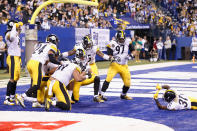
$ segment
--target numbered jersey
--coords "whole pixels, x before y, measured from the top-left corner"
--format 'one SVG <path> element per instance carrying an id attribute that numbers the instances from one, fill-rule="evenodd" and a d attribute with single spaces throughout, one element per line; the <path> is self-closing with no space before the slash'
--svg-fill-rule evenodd
<path id="1" fill-rule="evenodd" d="M 93 45 L 93 47 L 91 49 L 87 50 L 84 49 L 86 53 L 86 58 L 88 63 L 91 64 L 95 63 L 95 61 L 96 53 L 99 49 L 97 45 Z M 76 50 L 80 48 L 83 48 L 82 44 L 76 44 L 74 48 Z"/>
<path id="2" fill-rule="evenodd" d="M 58 67 L 58 65 L 50 62 L 49 62 L 43 66 L 42 70 L 42 74 L 43 76 L 46 75 L 47 72 L 54 68 Z"/>
<path id="3" fill-rule="evenodd" d="M 17 32 L 15 30 L 15 33 L 11 33 L 11 31 L 8 31 L 6 34 L 5 38 L 8 48 L 8 55 L 13 56 L 21 56 L 20 39 Z"/>
<path id="4" fill-rule="evenodd" d="M 52 77 L 58 80 L 66 86 L 69 84 L 70 80 L 74 79 L 73 78 L 73 71 L 76 69 L 80 71 L 81 71 L 80 67 L 77 65 L 68 61 L 64 62 L 64 65 L 59 65 L 55 72 L 53 73 Z"/>
<path id="5" fill-rule="evenodd" d="M 43 64 L 47 63 L 45 62 L 49 60 L 48 53 L 51 49 L 54 53 L 57 53 L 57 48 L 55 44 L 49 43 L 40 43 L 36 46 L 35 50 L 32 55 L 31 59 L 34 60 L 41 62 Z"/>
<path id="6" fill-rule="evenodd" d="M 130 41 L 129 39 L 126 39 L 124 43 L 125 44 L 120 44 L 113 40 L 106 46 L 110 48 L 113 50 L 113 55 L 115 59 L 115 63 L 116 62 L 119 64 L 124 65 L 128 63 L 128 59 L 126 59 L 128 55 L 129 51 L 129 47 Z"/>
<path id="7" fill-rule="evenodd" d="M 191 102 L 188 96 L 187 96 L 183 94 L 177 94 L 177 98 L 174 99 L 176 100 L 174 100 L 167 105 L 167 109 L 172 110 L 180 110 L 187 109 L 191 109 Z"/>

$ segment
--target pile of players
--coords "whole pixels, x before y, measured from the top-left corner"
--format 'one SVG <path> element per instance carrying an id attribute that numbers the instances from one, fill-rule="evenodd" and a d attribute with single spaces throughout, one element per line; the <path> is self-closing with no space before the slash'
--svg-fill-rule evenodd
<path id="1" fill-rule="evenodd" d="M 45 107 L 46 110 L 49 110 L 51 105 L 59 108 L 65 110 L 71 110 L 71 104 L 79 101 L 79 90 L 81 86 L 87 85 L 93 83 L 94 94 L 93 101 L 101 103 L 107 100 L 107 98 L 104 94 L 108 87 L 110 82 L 117 73 L 119 73 L 123 80 L 124 84 L 120 98 L 127 100 L 131 100 L 132 98 L 126 95 L 130 87 L 131 76 L 127 64 L 128 60 L 133 58 L 134 54 L 134 49 L 130 41 L 126 37 L 125 33 L 122 31 L 117 31 L 115 37 L 116 39 L 111 41 L 107 46 L 108 55 L 103 53 L 99 50 L 98 46 L 93 44 L 90 34 L 83 37 L 81 43 L 77 43 L 71 51 L 61 53 L 58 49 L 58 45 L 59 41 L 58 37 L 54 34 L 48 35 L 45 43 L 38 43 L 35 47 L 34 51 L 31 58 L 27 64 L 27 69 L 30 75 L 31 79 L 31 86 L 25 93 L 21 94 L 15 94 L 16 89 L 16 85 L 20 75 L 20 51 L 19 37 L 22 24 L 13 21 L 8 23 L 10 30 L 7 31 L 5 38 L 8 45 L 8 55 L 7 62 L 9 66 L 10 76 L 10 81 L 8 82 L 6 96 L 4 104 L 8 105 L 12 105 L 19 104 L 25 108 L 25 101 L 32 101 L 32 107 Z M 99 94 L 100 86 L 100 78 L 98 74 L 98 69 L 96 65 L 95 60 L 96 55 L 98 55 L 104 59 L 111 61 L 106 80 L 104 82 L 101 90 Z M 66 57 L 76 54 L 74 58 L 70 60 Z M 15 46 L 19 47 L 17 49 L 12 47 Z"/>

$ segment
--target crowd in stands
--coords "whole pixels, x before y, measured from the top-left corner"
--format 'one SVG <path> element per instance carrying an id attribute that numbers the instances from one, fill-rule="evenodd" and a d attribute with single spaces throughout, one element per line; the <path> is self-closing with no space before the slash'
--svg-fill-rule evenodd
<path id="1" fill-rule="evenodd" d="M 95 28 L 112 28 L 111 23 L 104 18 L 111 16 L 119 17 L 120 16 L 128 16 L 140 23 L 146 23 L 151 25 L 151 29 L 156 33 L 152 35 L 159 37 L 159 36 L 163 36 L 164 38 L 171 33 L 177 36 L 191 36 L 196 31 L 197 27 L 197 0 L 142 0 L 99 0 L 99 6 L 97 7 L 83 6 L 85 5 L 70 4 L 58 3 L 49 5 L 40 12 L 36 19 L 36 24 L 38 24 L 41 29 L 49 29 L 54 26 L 60 27 L 64 27 Z M 5 24 L 11 19 L 22 21 L 25 25 L 29 22 L 33 13 L 45 0 L 0 0 L 0 24 Z M 179 21 L 175 22 L 172 20 L 171 16 L 165 15 L 159 7 L 160 5 L 168 9 Z"/>
<path id="2" fill-rule="evenodd" d="M 157 51 L 158 55 L 158 59 L 162 59 L 161 56 L 162 52 L 160 51 L 165 51 L 164 59 L 169 59 L 169 52 L 173 52 L 173 60 L 174 58 L 176 42 L 175 37 L 190 36 L 195 36 L 197 33 L 197 0 L 99 0 L 99 6 L 97 7 L 87 6 L 83 5 L 59 3 L 52 4 L 41 10 L 39 14 L 36 18 L 36 23 L 40 29 L 48 30 L 52 27 L 60 27 L 67 28 L 71 27 L 88 28 L 99 28 L 104 29 L 109 28 L 109 30 L 113 26 L 107 17 L 116 17 L 118 18 L 122 16 L 129 17 L 140 23 L 146 24 L 150 24 L 150 31 L 155 40 L 152 44 L 150 41 L 144 42 L 144 36 L 132 38 L 137 41 L 141 41 L 142 45 L 142 53 L 141 57 L 146 58 L 148 53 L 143 49 L 149 48 L 148 50 L 154 54 L 154 51 Z M 10 19 L 14 19 L 18 21 L 22 21 L 24 24 L 28 24 L 34 11 L 46 0 L 0 0 L 0 24 L 6 24 Z M 163 9 L 169 11 L 171 15 L 165 13 Z M 152 45 L 153 49 L 151 47 Z"/>
<path id="3" fill-rule="evenodd" d="M 156 0 L 156 3 L 160 5 L 169 11 L 176 20 L 177 18 L 177 22 L 174 24 L 173 25 L 173 29 L 172 29 L 175 34 L 180 37 L 183 36 L 193 36 L 193 33 L 196 33 L 197 35 L 197 0 Z"/>

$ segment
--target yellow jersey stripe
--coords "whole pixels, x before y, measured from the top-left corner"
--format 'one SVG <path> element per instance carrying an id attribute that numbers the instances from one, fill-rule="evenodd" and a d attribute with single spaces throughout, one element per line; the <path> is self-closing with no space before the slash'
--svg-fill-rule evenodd
<path id="1" fill-rule="evenodd" d="M 57 52 L 57 50 L 56 46 L 52 45 L 51 46 L 50 48 L 56 52 Z"/>

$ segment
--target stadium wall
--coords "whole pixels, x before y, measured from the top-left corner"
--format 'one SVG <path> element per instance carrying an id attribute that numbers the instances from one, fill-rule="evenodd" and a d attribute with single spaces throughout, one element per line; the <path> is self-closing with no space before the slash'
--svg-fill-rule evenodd
<path id="1" fill-rule="evenodd" d="M 51 27 L 51 29 L 49 30 L 42 30 L 38 31 L 38 41 L 43 42 L 44 42 L 47 35 L 52 34 L 56 34 L 58 37 L 60 41 L 59 46 L 60 51 L 67 51 L 73 49 L 74 46 L 78 38 L 76 40 L 76 28 L 67 28 L 55 27 Z M 192 38 L 190 37 L 177 37 L 177 45 L 176 58 L 179 59 L 183 59 L 182 56 L 183 58 L 182 52 L 183 54 L 183 47 L 185 48 L 189 48 L 191 44 Z M 5 36 L 6 29 L 6 25 L 1 25 L 0 23 L 0 35 Z M 91 30 L 86 28 L 82 29 L 79 30 L 81 30 L 80 33 L 82 37 L 83 35 L 91 32 Z M 24 40 L 25 42 L 25 36 L 23 32 L 21 36 L 21 41 L 22 49 L 24 50 L 25 45 Z M 116 30 L 109 30 L 109 39 L 110 39 L 115 36 Z M 25 59 L 25 53 L 23 52 L 21 57 L 23 62 L 23 68 L 25 63 L 24 57 Z M 131 36 L 130 35 L 130 31 L 128 30 L 126 30 L 127 37 Z M 99 57 L 96 57 L 97 62 L 103 59 Z M 104 29 L 107 30 L 109 29 Z M 5 39 L 4 40 L 5 42 Z"/>

